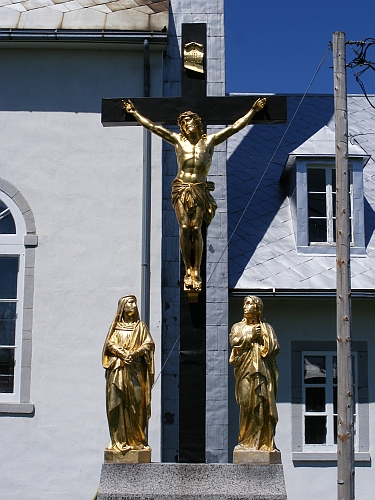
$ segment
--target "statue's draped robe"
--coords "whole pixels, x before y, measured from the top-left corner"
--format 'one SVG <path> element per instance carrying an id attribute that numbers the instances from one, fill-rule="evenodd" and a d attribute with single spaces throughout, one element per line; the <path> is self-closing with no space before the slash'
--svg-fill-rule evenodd
<path id="1" fill-rule="evenodd" d="M 137 449 L 147 446 L 147 441 L 145 432 L 148 420 L 151 414 L 151 390 L 154 374 L 154 343 L 145 323 L 139 321 L 131 326 L 120 322 L 116 323 L 110 331 L 105 342 L 103 353 L 103 365 L 106 370 L 106 400 L 107 412 L 111 442 L 107 449 L 113 449 L 119 451 L 126 451 L 130 449 Z M 141 355 L 130 364 L 126 364 L 117 354 L 121 351 L 127 354 L 136 351 Z"/>
<path id="2" fill-rule="evenodd" d="M 236 381 L 235 395 L 240 411 L 240 427 L 238 441 L 240 447 L 256 450 L 272 450 L 276 449 L 274 440 L 275 430 L 278 419 L 276 403 L 278 376 L 278 371 L 276 363 L 276 357 L 279 352 L 279 345 L 274 330 L 269 324 L 261 323 L 261 339 L 251 340 L 246 327 L 246 319 L 232 327 L 230 338 L 232 350 L 229 362 L 234 365 L 234 373 Z"/>
<path id="3" fill-rule="evenodd" d="M 172 183 L 172 206 L 175 208 L 178 199 L 180 200 L 186 212 L 190 214 L 191 209 L 198 205 L 203 210 L 204 220 L 207 226 L 209 226 L 215 216 L 217 205 L 210 192 L 215 189 L 214 183 L 210 181 L 195 183 L 184 182 L 177 178 Z"/>

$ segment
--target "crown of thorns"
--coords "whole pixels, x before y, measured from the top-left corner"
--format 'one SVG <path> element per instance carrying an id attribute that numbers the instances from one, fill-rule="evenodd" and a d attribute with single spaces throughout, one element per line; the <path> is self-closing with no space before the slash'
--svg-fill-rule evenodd
<path id="1" fill-rule="evenodd" d="M 190 111 L 186 111 L 186 112 L 181 113 L 178 118 L 177 122 L 181 129 L 181 127 L 182 121 L 187 118 L 191 118 L 196 122 L 198 130 L 202 134 L 204 133 L 202 123 L 200 116 L 196 113 Z"/>

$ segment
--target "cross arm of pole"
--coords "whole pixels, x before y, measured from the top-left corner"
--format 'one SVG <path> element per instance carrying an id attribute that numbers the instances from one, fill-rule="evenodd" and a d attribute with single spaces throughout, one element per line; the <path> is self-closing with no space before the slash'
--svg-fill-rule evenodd
<path id="1" fill-rule="evenodd" d="M 177 118 L 183 112 L 189 110 L 197 113 L 205 125 L 229 125 L 248 112 L 258 97 L 263 96 L 227 96 L 225 97 L 204 97 L 188 98 L 184 97 L 130 98 L 137 110 L 155 123 L 163 125 L 170 125 L 177 124 Z M 125 112 L 122 102 L 128 98 L 102 99 L 102 126 L 139 125 L 132 115 Z M 277 123 L 285 123 L 287 119 L 287 105 L 285 96 L 273 96 L 266 96 L 267 102 L 266 107 L 261 111 L 257 113 L 251 122 L 252 124 Z"/>

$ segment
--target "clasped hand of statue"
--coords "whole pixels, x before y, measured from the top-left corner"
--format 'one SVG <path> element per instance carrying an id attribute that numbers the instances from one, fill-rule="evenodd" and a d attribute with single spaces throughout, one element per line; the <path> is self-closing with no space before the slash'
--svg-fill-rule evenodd
<path id="1" fill-rule="evenodd" d="M 127 353 L 127 354 L 123 359 L 126 365 L 127 364 L 131 364 L 133 361 L 141 356 L 141 353 L 137 350 L 136 350 L 131 353 Z"/>
<path id="2" fill-rule="evenodd" d="M 251 341 L 254 343 L 258 343 L 262 345 L 263 345 L 263 341 L 262 334 L 261 326 L 260 324 L 256 324 L 258 325 L 254 326 L 251 334 Z"/>
<path id="3" fill-rule="evenodd" d="M 127 356 L 123 358 L 124 363 L 130 365 L 132 363 L 133 359 L 133 358 L 132 354 L 128 354 Z"/>
<path id="4" fill-rule="evenodd" d="M 118 357 L 126 364 L 130 365 L 133 361 L 135 359 L 138 357 L 137 352 L 138 351 L 134 351 L 131 353 L 127 350 L 123 348 L 120 348 L 118 351 Z"/>

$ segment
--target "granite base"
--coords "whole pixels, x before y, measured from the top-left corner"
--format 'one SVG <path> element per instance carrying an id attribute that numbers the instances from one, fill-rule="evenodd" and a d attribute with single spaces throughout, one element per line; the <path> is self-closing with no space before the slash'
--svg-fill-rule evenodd
<path id="1" fill-rule="evenodd" d="M 287 500 L 284 478 L 282 464 L 259 465 L 237 464 L 174 464 L 157 463 L 143 464 L 103 463 L 98 496 L 98 500 L 262 500 Z"/>

